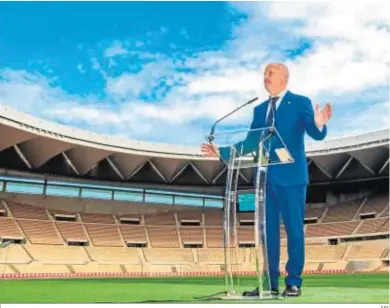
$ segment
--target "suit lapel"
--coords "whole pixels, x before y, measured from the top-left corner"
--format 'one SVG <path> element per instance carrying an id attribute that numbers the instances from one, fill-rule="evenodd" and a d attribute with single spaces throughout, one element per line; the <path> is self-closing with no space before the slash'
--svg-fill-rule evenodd
<path id="1" fill-rule="evenodd" d="M 281 109 L 282 111 L 290 101 L 291 97 L 290 96 L 291 92 L 289 91 L 287 91 L 280 104 L 278 108 L 277 109 L 276 115 L 278 115 L 278 113 Z"/>
<path id="2" fill-rule="evenodd" d="M 276 111 L 275 119 L 279 117 L 285 110 L 291 100 L 291 92 L 289 91 L 287 91 L 281 102 Z M 259 107 L 262 109 L 259 109 L 259 115 L 262 122 L 265 125 L 266 118 L 268 105 L 268 100 L 265 100 Z"/>

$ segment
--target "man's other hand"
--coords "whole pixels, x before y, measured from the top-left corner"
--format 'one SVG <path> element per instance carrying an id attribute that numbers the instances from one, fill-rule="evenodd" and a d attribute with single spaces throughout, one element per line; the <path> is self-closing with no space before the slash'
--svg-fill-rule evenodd
<path id="1" fill-rule="evenodd" d="M 330 104 L 326 104 L 326 106 L 321 110 L 320 111 L 320 107 L 318 104 L 315 106 L 315 110 L 314 117 L 315 123 L 317 127 L 321 128 L 328 122 L 332 115 L 332 108 Z"/>
<path id="2" fill-rule="evenodd" d="M 201 148 L 203 156 L 208 157 L 219 157 L 220 154 L 218 148 L 215 144 L 204 144 L 206 143 L 202 144 Z"/>

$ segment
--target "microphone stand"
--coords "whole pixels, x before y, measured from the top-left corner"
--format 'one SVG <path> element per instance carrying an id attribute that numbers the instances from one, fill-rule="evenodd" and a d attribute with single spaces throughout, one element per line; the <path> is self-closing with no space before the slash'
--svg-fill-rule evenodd
<path id="1" fill-rule="evenodd" d="M 240 106 L 226 115 L 221 118 L 215 122 L 211 129 L 210 133 L 208 137 L 209 142 L 210 142 L 211 144 L 214 139 L 214 132 L 217 124 L 221 121 L 234 113 L 244 107 L 252 103 L 258 99 L 258 97 L 255 97 L 244 104 Z"/>

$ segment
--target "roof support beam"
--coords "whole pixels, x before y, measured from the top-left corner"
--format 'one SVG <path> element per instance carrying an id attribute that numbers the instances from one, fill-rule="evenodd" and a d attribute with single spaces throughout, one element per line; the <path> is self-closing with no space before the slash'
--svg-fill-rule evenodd
<path id="1" fill-rule="evenodd" d="M 167 183 L 167 180 L 160 170 L 157 168 L 153 162 L 154 161 L 149 161 L 150 164 L 154 171 L 159 175 L 161 179 L 163 179 L 164 182 Z"/>
<path id="2" fill-rule="evenodd" d="M 375 171 L 374 171 L 368 166 L 359 159 L 355 157 L 355 159 L 357 159 L 362 166 L 373 175 L 375 176 L 376 175 Z"/>
<path id="3" fill-rule="evenodd" d="M 77 175 L 81 175 L 80 174 L 78 170 L 70 159 L 66 154 L 65 152 L 62 152 L 62 155 L 67 163 L 71 168 Z"/>
<path id="4" fill-rule="evenodd" d="M 141 170 L 148 161 L 141 163 L 140 165 L 133 170 L 127 178 L 127 180 L 128 180 Z"/>
<path id="5" fill-rule="evenodd" d="M 106 159 L 108 163 L 111 167 L 121 180 L 124 180 L 125 179 L 123 175 L 121 173 L 117 167 L 112 161 L 110 158 L 111 157 L 107 157 Z"/>
<path id="6" fill-rule="evenodd" d="M 209 184 L 209 183 L 205 177 L 198 169 L 194 164 L 190 163 L 186 164 L 172 177 L 172 179 L 168 182 L 172 183 L 175 179 L 181 175 L 188 166 L 191 166 L 200 178 L 207 184 Z"/>
<path id="7" fill-rule="evenodd" d="M 239 172 L 239 176 L 248 184 L 249 184 L 249 181 L 247 177 L 241 172 Z"/>
<path id="8" fill-rule="evenodd" d="M 216 176 L 212 181 L 213 184 L 215 184 L 215 183 L 218 179 L 227 169 L 226 165 Z"/>
<path id="9" fill-rule="evenodd" d="M 184 172 L 184 171 L 187 167 L 190 164 L 185 164 L 185 165 L 181 167 L 175 175 L 173 175 L 169 182 L 170 183 L 172 183 L 179 175 L 180 177 L 180 174 Z"/>
<path id="10" fill-rule="evenodd" d="M 338 174 L 337 174 L 335 179 L 338 179 L 348 166 L 354 158 L 351 156 L 341 169 Z"/>
<path id="11" fill-rule="evenodd" d="M 190 163 L 193 168 L 195 171 L 199 176 L 205 183 L 209 184 L 209 182 L 206 178 L 202 173 L 194 164 Z"/>
<path id="12" fill-rule="evenodd" d="M 314 162 L 314 163 L 321 171 L 322 172 L 330 179 L 333 179 L 333 177 L 323 168 L 318 164 L 317 164 Z M 311 163 L 313 162 L 311 159 L 310 163 Z"/>
<path id="13" fill-rule="evenodd" d="M 16 145 L 13 146 L 15 150 L 21 159 L 29 169 L 32 169 L 32 167 L 30 163 L 27 159 L 23 153 L 20 149 L 18 145 L 14 144 Z"/>
<path id="14" fill-rule="evenodd" d="M 385 169 L 389 164 L 389 161 L 390 159 L 387 159 L 387 160 L 381 168 L 378 173 L 379 175 L 382 174 Z"/>

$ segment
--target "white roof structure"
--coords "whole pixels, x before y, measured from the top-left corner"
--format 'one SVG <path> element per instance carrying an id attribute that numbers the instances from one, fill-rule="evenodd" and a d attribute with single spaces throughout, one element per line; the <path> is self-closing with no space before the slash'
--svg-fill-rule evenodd
<path id="1" fill-rule="evenodd" d="M 117 182 L 196 186 L 224 186 L 227 168 L 217 159 L 205 158 L 201 156 L 200 147 L 195 147 L 127 140 L 116 137 L 88 132 L 39 119 L 5 106 L 0 106 L 0 169 L 41 174 L 53 174 L 65 177 L 76 177 Z M 389 129 L 347 138 L 310 143 L 306 145 L 311 183 L 322 183 L 362 179 L 388 177 L 389 171 Z M 241 184 L 250 184 L 253 179 L 253 172 L 249 168 L 241 173 Z"/>

